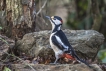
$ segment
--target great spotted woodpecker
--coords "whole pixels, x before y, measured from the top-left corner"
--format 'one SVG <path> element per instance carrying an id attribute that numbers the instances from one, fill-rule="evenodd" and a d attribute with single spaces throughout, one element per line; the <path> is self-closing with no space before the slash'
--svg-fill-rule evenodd
<path id="1" fill-rule="evenodd" d="M 62 19 L 58 16 L 51 16 L 53 17 L 46 16 L 46 19 L 47 17 L 50 21 L 52 25 L 52 33 L 51 33 L 49 41 L 50 41 L 51 48 L 54 50 L 56 59 L 54 63 L 55 65 L 56 63 L 57 62 L 59 58 L 63 57 L 70 58 L 72 60 L 78 60 L 76 61 L 84 63 L 88 66 L 90 65 L 83 60 L 79 58 L 74 50 L 70 44 L 66 36 L 61 29 L 62 23 L 63 23 Z"/>

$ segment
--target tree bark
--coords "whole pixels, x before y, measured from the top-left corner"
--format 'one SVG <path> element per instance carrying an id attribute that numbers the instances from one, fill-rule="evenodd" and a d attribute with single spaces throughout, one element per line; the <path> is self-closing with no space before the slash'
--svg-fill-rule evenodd
<path id="1" fill-rule="evenodd" d="M 0 16 L 1 14 L 0 19 L 0 24 L 1 22 L 0 26 L 4 27 L 3 28 L 2 30 L 3 34 L 7 34 L 5 35 L 14 39 L 18 39 L 23 37 L 23 35 L 25 35 L 27 33 L 38 31 L 43 30 L 48 28 L 50 26 L 47 26 L 43 18 L 42 18 L 38 16 L 36 16 L 36 9 L 35 0 L 0 0 L 1 4 L 0 2 Z M 2 15 L 3 13 L 3 17 Z"/>

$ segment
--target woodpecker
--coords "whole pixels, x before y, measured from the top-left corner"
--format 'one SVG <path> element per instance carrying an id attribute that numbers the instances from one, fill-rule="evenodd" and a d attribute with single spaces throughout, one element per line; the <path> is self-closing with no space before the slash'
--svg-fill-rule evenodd
<path id="1" fill-rule="evenodd" d="M 56 60 L 55 58 L 54 64 L 56 64 L 56 62 L 57 62 L 59 58 L 64 57 L 68 58 L 72 60 L 78 60 L 76 61 L 81 62 L 87 65 L 88 66 L 90 65 L 85 61 L 79 58 L 74 50 L 70 44 L 66 36 L 62 30 L 61 31 L 61 27 L 63 23 L 62 19 L 58 16 L 51 16 L 53 17 L 46 16 L 46 18 L 48 18 L 52 25 L 52 30 L 49 41 L 51 46 L 51 47 L 55 53 Z"/>

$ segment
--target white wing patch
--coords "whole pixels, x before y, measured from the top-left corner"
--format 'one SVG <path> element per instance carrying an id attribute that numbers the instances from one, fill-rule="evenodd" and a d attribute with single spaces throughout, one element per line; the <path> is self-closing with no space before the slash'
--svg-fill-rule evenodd
<path id="1" fill-rule="evenodd" d="M 64 46 L 64 48 L 65 50 L 63 51 L 67 51 L 68 50 L 68 46 L 65 45 L 58 36 L 55 35 L 56 38 L 59 43 L 63 46 Z"/>

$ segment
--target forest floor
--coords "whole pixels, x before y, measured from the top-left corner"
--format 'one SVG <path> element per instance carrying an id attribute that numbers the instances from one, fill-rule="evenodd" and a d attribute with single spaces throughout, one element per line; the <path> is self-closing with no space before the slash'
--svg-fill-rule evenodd
<path id="1" fill-rule="evenodd" d="M 7 36 L 0 36 L 2 39 L 0 39 L 0 71 L 14 71 L 14 68 L 12 68 L 13 63 L 14 64 L 20 64 L 18 65 L 23 64 L 27 65 L 32 64 L 47 64 L 52 63 L 55 59 L 53 55 L 52 55 L 49 57 L 45 58 L 39 57 L 39 56 L 35 58 L 28 56 L 24 53 L 21 53 L 21 55 L 15 54 L 13 53 L 18 51 L 14 50 L 11 50 L 10 46 L 11 47 L 15 45 L 15 41 L 11 39 L 6 37 Z M 89 64 L 94 64 L 94 63 L 98 65 L 103 71 L 106 71 L 106 64 L 100 63 L 95 60 L 97 62 L 93 62 Z M 64 64 L 72 64 L 72 61 L 65 59 L 61 59 L 60 58 L 59 63 Z M 80 64 L 77 62 L 73 63 L 76 64 Z M 89 61 L 88 59 L 87 61 Z M 29 67 L 31 67 L 30 65 Z M 6 69 L 7 69 L 7 70 L 4 70 Z M 8 69 L 9 69 L 11 70 L 9 70 Z"/>

